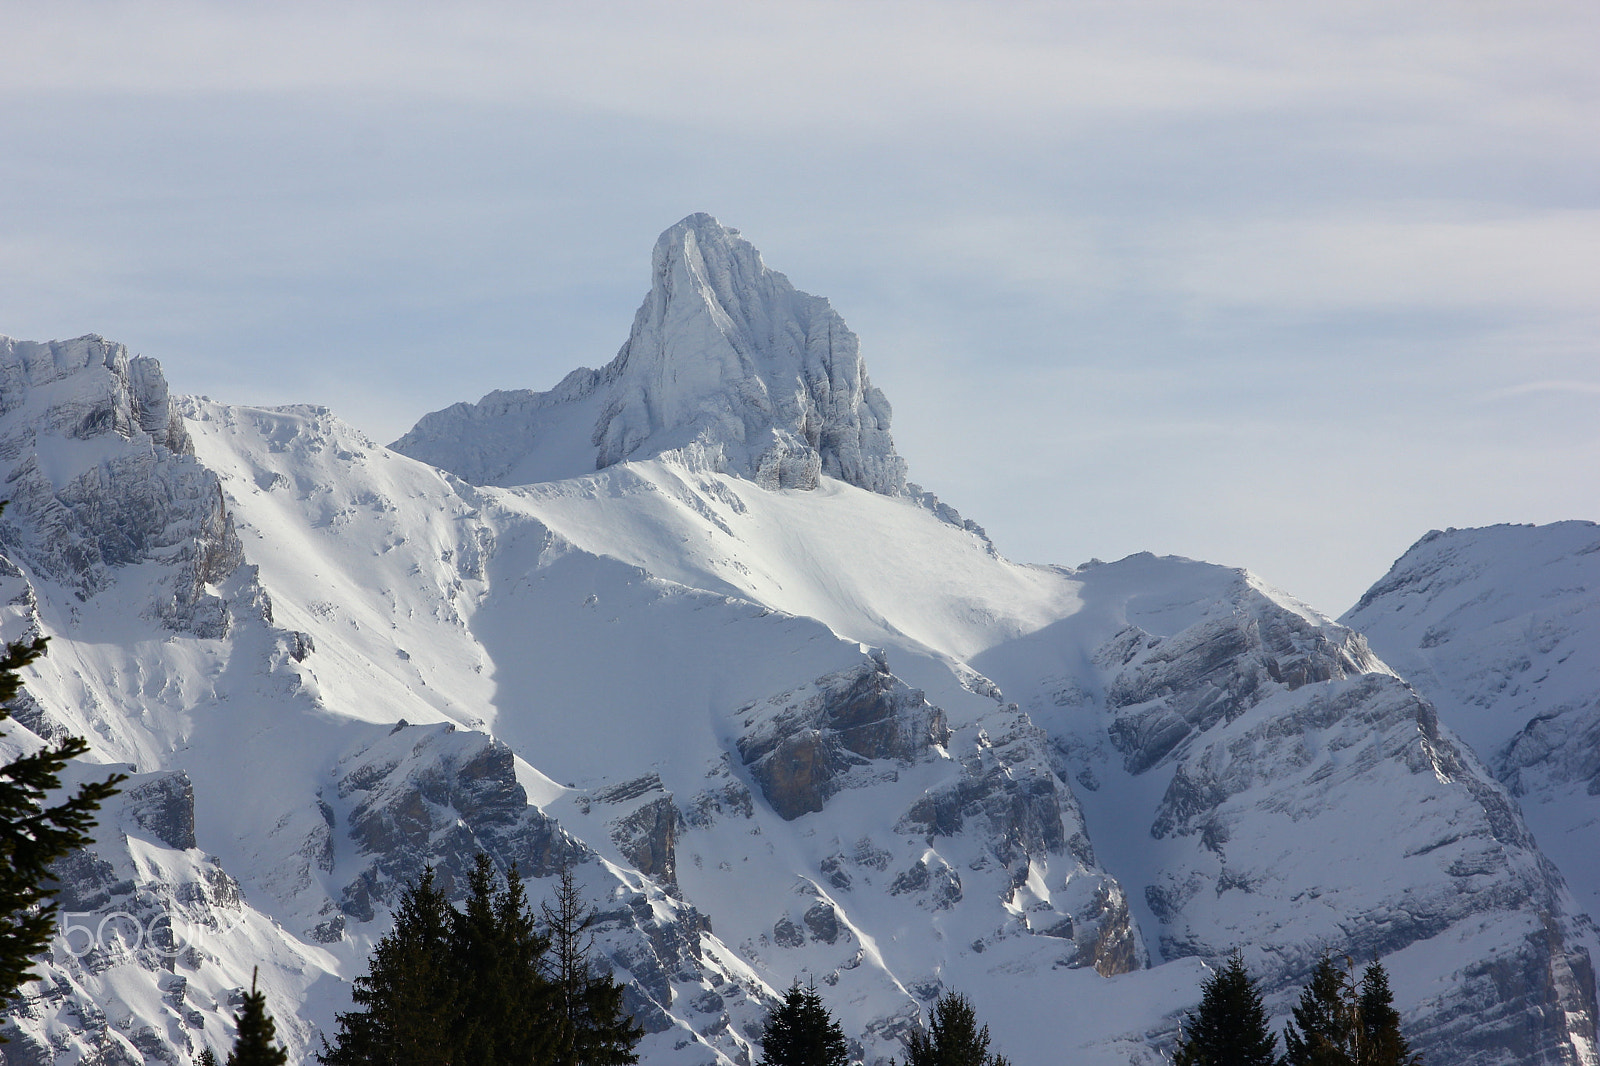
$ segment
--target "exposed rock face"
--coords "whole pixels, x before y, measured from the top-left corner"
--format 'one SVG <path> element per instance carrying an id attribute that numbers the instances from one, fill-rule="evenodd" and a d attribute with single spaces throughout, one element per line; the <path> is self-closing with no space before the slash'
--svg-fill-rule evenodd
<path id="1" fill-rule="evenodd" d="M 1588 796 L 1600 796 L 1600 703 L 1590 706 L 1591 714 L 1573 713 L 1578 708 L 1563 708 L 1535 716 L 1501 749 L 1494 766 L 1512 792 L 1519 796 L 1542 791 L 1536 784 L 1539 776 L 1547 776 L 1554 784 L 1577 783 Z"/>
<path id="2" fill-rule="evenodd" d="M 981 820 L 997 859 L 1006 865 L 1034 854 L 1063 854 L 1068 843 L 1061 813 L 1063 797 L 1059 782 L 1045 771 L 1015 776 L 990 749 L 965 758 L 962 777 L 957 782 L 931 790 L 914 804 L 899 823 L 902 829 L 931 836 L 954 836 L 962 832 L 970 820 Z"/>
<path id="3" fill-rule="evenodd" d="M 624 856 L 642 874 L 666 886 L 676 887 L 676 840 L 685 825 L 685 818 L 670 794 L 663 789 L 659 775 L 651 774 L 639 779 L 596 792 L 595 801 L 619 807 L 622 812 L 611 821 L 609 834 Z"/>
<path id="4" fill-rule="evenodd" d="M 1104 698 L 1117 713 L 1111 736 L 1124 755 L 1127 770 L 1135 774 L 1155 765 L 1193 733 L 1236 718 L 1273 693 L 1386 668 L 1369 650 L 1360 634 L 1331 624 L 1317 625 L 1270 602 L 1258 593 L 1247 593 L 1232 616 L 1194 625 L 1170 637 L 1154 636 L 1133 625 L 1126 628 L 1096 652 L 1096 664 L 1113 673 Z"/>
<path id="5" fill-rule="evenodd" d="M 890 673 L 885 660 L 877 659 L 852 670 L 828 676 L 803 689 L 784 693 L 742 710 L 745 732 L 738 742 L 738 752 L 773 808 L 787 820 L 822 809 L 828 797 L 849 784 L 850 770 L 868 767 L 873 760 L 908 762 L 925 757 L 930 749 L 944 744 L 949 734 L 942 711 L 928 704 L 922 692 L 911 689 Z"/>
<path id="6" fill-rule="evenodd" d="M 157 361 L 141 357 L 130 359 L 124 345 L 112 344 L 93 334 L 70 341 L 39 343 L 0 337 L 0 418 L 45 400 L 35 431 L 64 439 L 91 440 L 111 432 L 128 441 L 141 434 L 175 454 L 193 454 L 183 425 L 169 406 L 168 388 Z M 0 450 L 0 458 L 15 459 L 21 455 L 16 441 L 8 440 Z M 79 379 L 80 372 L 104 368 L 109 373 Z"/>
<path id="7" fill-rule="evenodd" d="M 170 629 L 211 638 L 221 637 L 228 627 L 227 605 L 211 588 L 238 569 L 244 557 L 216 477 L 194 461 L 188 436 L 172 407 L 159 365 L 147 358 L 129 358 L 126 349 L 90 335 L 73 341 L 37 345 L 0 338 L 0 470 L 10 507 L 0 526 L 0 542 L 13 557 L 88 598 L 111 584 L 111 569 L 148 561 L 164 563 L 164 573 L 149 609 Z"/>
<path id="8" fill-rule="evenodd" d="M 479 851 L 489 854 L 503 870 L 515 863 L 524 876 L 543 877 L 585 857 L 587 851 L 532 805 L 516 780 L 511 749 L 482 734 L 459 731 L 449 726 L 402 725 L 339 764 L 335 792 L 340 803 L 349 807 L 344 820 L 350 837 L 370 859 L 366 868 L 344 888 L 341 910 L 362 921 L 372 920 L 377 906 L 393 906 L 406 884 L 414 882 L 430 864 L 444 892 L 454 895 L 463 884 Z"/>
<path id="9" fill-rule="evenodd" d="M 835 907 L 826 901 L 820 900 L 805 911 L 803 918 L 803 923 L 814 939 L 830 945 L 838 942 L 840 938 L 850 935 L 841 922 L 839 914 Z"/>
<path id="10" fill-rule="evenodd" d="M 868 379 L 855 336 L 825 299 L 796 291 L 783 275 L 769 270 L 754 247 L 710 216 L 696 213 L 661 234 L 652 257 L 652 287 L 617 358 L 600 370 L 576 370 L 549 392 L 495 392 L 476 405 L 461 404 L 427 416 L 391 447 L 477 483 L 508 484 L 575 476 L 627 460 L 690 447 L 714 467 L 773 488 L 813 489 L 823 475 L 891 496 L 905 493 L 904 465 L 889 438 L 890 405 Z M 587 433 L 594 449 L 583 466 L 572 463 L 571 428 Z"/>
<path id="11" fill-rule="evenodd" d="M 1573 1036 L 1583 1033 L 1594 1017 L 1595 977 L 1588 953 L 1574 948 L 1571 937 L 1560 930 L 1556 918 L 1542 912 L 1521 938 L 1488 957 L 1469 962 L 1460 970 L 1461 982 L 1456 996 L 1430 998 L 1414 1020 L 1408 1020 L 1408 1034 L 1414 1048 L 1453 1049 L 1434 1053 L 1442 1062 L 1485 1063 L 1593 1062 L 1593 1044 Z"/>
<path id="12" fill-rule="evenodd" d="M 1077 966 L 1091 966 L 1103 976 L 1126 973 L 1149 963 L 1143 958 L 1138 935 L 1134 928 L 1126 897 L 1120 885 L 1107 877 L 1095 887 L 1089 902 L 1081 912 L 1095 930 L 1092 940 L 1087 943 L 1079 936 L 1072 937 L 1080 949 L 1071 964 Z"/>
<path id="13" fill-rule="evenodd" d="M 695 795 L 684 816 L 687 825 L 699 828 L 709 828 L 724 818 L 735 817 L 747 820 L 754 815 L 753 795 L 748 787 L 739 781 L 735 780 Z"/>
<path id="14" fill-rule="evenodd" d="M 1109 976 L 1143 967 L 1145 955 L 1121 886 L 1097 867 L 1075 799 L 1051 770 L 1047 737 L 1014 705 L 1004 705 L 992 684 L 978 677 L 969 682 L 995 702 L 981 729 L 967 731 L 973 745 L 959 761 L 947 759 L 953 735 L 942 712 L 895 677 L 882 653 L 874 652 L 866 663 L 742 709 L 738 754 L 773 809 L 788 820 L 821 810 L 845 788 L 890 788 L 903 770 L 932 760 L 948 768 L 896 821 L 894 831 L 963 856 L 964 869 L 933 850 L 902 867 L 891 864 L 895 842 L 860 839 L 852 850 L 823 860 L 817 878 L 844 892 L 872 886 L 934 913 L 952 911 L 979 891 L 973 909 L 993 890 L 1005 906 L 1030 911 L 1019 932 L 1050 936 L 1069 942 L 1055 966 L 1092 967 Z M 777 919 L 770 934 L 775 945 L 796 948 L 809 942 L 832 944 L 840 929 L 836 904 L 821 899 L 809 909 Z M 1047 869 L 1062 882 L 1046 891 L 1032 881 Z"/>
<path id="15" fill-rule="evenodd" d="M 1027 908 L 1026 932 L 1067 941 L 1070 946 L 1054 965 L 1072 968 L 1091 967 L 1106 976 L 1130 972 L 1148 964 L 1122 885 L 1098 866 L 1077 800 L 1051 767 L 1048 736 L 1013 704 L 1002 707 L 987 721 L 978 749 L 962 758 L 958 778 L 927 790 L 900 819 L 896 828 L 932 840 L 968 835 L 982 841 L 987 858 L 1008 872 L 1003 900 L 1010 906 Z M 919 863 L 898 877 L 892 890 L 921 891 L 932 888 L 931 901 L 936 910 L 962 898 L 961 876 L 952 869 L 934 869 Z M 1045 865 L 1066 875 L 1045 901 L 1034 900 L 1028 884 L 1036 869 Z"/>
<path id="16" fill-rule="evenodd" d="M 1161 955 L 1220 959 L 1241 943 L 1259 954 L 1250 959 L 1271 998 L 1287 1003 L 1314 963 L 1317 937 L 1358 959 L 1404 960 L 1411 949 L 1442 952 L 1445 943 L 1493 940 L 1493 964 L 1452 974 L 1456 993 L 1419 1006 L 1412 1022 L 1413 1042 L 1430 1059 L 1460 1063 L 1563 1061 L 1597 1013 L 1592 967 L 1583 936 L 1575 938 L 1565 891 L 1506 794 L 1441 730 L 1433 708 L 1370 654 L 1360 636 L 1333 624 L 1315 624 L 1252 590 L 1240 589 L 1233 616 L 1202 620 L 1162 638 L 1129 626 L 1102 646 L 1094 659 L 1108 674 L 1104 689 L 1110 739 L 1123 753 L 1126 772 L 1138 775 L 1171 764 L 1172 776 L 1150 824 L 1153 839 L 1176 843 L 1144 897 L 1158 923 Z M 1281 943 L 1279 930 L 1293 913 L 1296 943 Z M 1303 890 L 1312 866 L 1319 871 L 1315 893 Z M 1460 1003 L 1475 1004 L 1470 1028 L 1462 1020 Z M 1552 1019 L 1530 1031 L 1527 1018 Z"/>
<path id="17" fill-rule="evenodd" d="M 909 895 L 918 898 L 918 902 L 936 911 L 950 909 L 963 900 L 963 886 L 961 876 L 947 861 L 930 862 L 926 859 L 920 859 L 894 878 L 888 889 L 891 896 Z"/>
<path id="18" fill-rule="evenodd" d="M 151 780 L 124 788 L 124 808 L 135 824 L 169 847 L 184 850 L 196 847 L 194 799 L 193 787 L 186 772 L 178 770 L 153 775 Z"/>
<path id="19" fill-rule="evenodd" d="M 701 938 L 710 931 L 708 921 L 693 907 L 650 892 L 619 892 L 613 887 L 606 891 L 591 891 L 593 896 L 609 895 L 616 903 L 596 913 L 593 928 L 599 936 L 607 959 L 630 978 L 624 982 L 624 1007 L 648 1033 L 664 1033 L 682 1024 L 669 1011 L 685 1012 L 685 998 L 700 1006 L 688 1009 L 714 1016 L 700 1031 L 702 1041 L 736 1058 L 747 1051 L 729 1023 L 728 1009 L 740 1014 L 755 1008 L 744 992 L 702 949 Z M 592 865 L 584 870 L 597 874 Z"/>
<path id="20" fill-rule="evenodd" d="M 1254 811 L 1240 804 L 1241 796 L 1270 804 L 1301 824 L 1336 815 L 1334 793 L 1369 788 L 1398 802 L 1404 796 L 1420 802 L 1403 848 L 1388 862 L 1417 864 L 1439 872 L 1406 877 L 1410 900 L 1405 911 L 1372 913 L 1358 896 L 1341 901 L 1340 893 L 1370 890 L 1328 879 L 1320 889 L 1318 906 L 1338 916 L 1352 949 L 1363 957 L 1383 957 L 1485 909 L 1518 909 L 1538 895 L 1557 905 L 1525 827 L 1502 791 L 1473 772 L 1440 731 L 1431 708 L 1395 678 L 1371 674 L 1279 703 L 1271 715 L 1218 730 L 1178 765 L 1150 828 L 1154 838 L 1193 837 L 1216 864 L 1220 888 L 1257 894 L 1282 876 L 1252 857 L 1244 866 L 1229 861 L 1235 826 Z M 1169 873 L 1150 891 L 1158 914 L 1176 916 L 1198 886 L 1183 873 Z M 1358 825 L 1345 825 L 1340 837 L 1375 858 L 1387 848 Z M 1164 942 L 1170 956 L 1187 953 L 1200 945 L 1178 935 Z M 1308 776 L 1322 786 L 1314 795 L 1298 786 Z M 1204 954 L 1214 954 L 1218 945 L 1205 945 Z"/>

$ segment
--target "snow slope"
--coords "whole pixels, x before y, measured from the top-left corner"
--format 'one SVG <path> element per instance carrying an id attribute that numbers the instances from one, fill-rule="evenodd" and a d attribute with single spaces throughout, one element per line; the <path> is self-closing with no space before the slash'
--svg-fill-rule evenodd
<path id="1" fill-rule="evenodd" d="M 1505 526 L 1431 533 L 1415 544 L 1346 616 L 1454 724 L 1516 797 L 1543 850 L 1558 864 L 1588 915 L 1600 914 L 1600 525 L 1575 521 L 1543 526 Z"/>
<path id="2" fill-rule="evenodd" d="M 542 810 L 608 858 L 649 869 L 712 919 L 722 944 L 773 989 L 808 971 L 852 998 L 842 1010 L 873 1055 L 894 1051 L 893 1035 L 960 961 L 944 945 L 1002 944 L 1007 967 L 1045 974 L 1098 965 L 1113 973 L 1136 963 L 1120 888 L 1093 865 L 1071 795 L 1052 775 L 1048 747 L 971 672 L 925 642 L 983 643 L 1040 623 L 1051 600 L 1071 600 L 1066 579 L 995 560 L 984 542 L 910 502 L 831 482 L 807 498 L 839 521 L 872 527 L 883 539 L 836 545 L 808 590 L 782 546 L 805 535 L 791 526 L 774 545 L 790 494 L 663 462 L 624 465 L 569 485 L 576 498 L 637 502 L 646 513 L 583 513 L 558 493 L 469 487 L 389 452 L 369 455 L 371 477 L 307 478 L 304 495 L 276 486 L 274 464 L 348 464 L 351 431 L 321 415 L 193 407 L 196 450 L 223 475 L 244 544 L 282 542 L 291 549 L 260 552 L 260 581 L 275 603 L 315 601 L 371 560 L 379 581 L 376 614 L 307 611 L 291 617 L 317 648 L 303 667 L 328 703 L 358 714 L 379 703 L 414 722 L 470 702 L 478 724 L 525 757 Z M 842 629 L 846 620 L 898 618 L 905 627 L 931 603 L 956 601 L 952 590 L 915 591 L 893 567 L 876 599 L 856 604 L 836 590 L 883 569 L 886 546 L 898 540 L 940 549 L 955 582 L 1006 577 L 1036 601 L 1010 613 L 959 611 L 879 652 L 822 622 L 692 578 L 690 567 L 638 566 L 649 545 L 678 539 L 712 499 L 737 501 L 743 493 L 769 511 L 731 512 L 751 574 L 805 598 Z M 896 823 L 940 790 L 964 793 L 974 828 L 915 832 Z M 438 595 L 458 580 L 461 543 L 487 544 L 481 580 L 446 611 Z M 584 531 L 611 530 L 637 554 L 584 550 Z M 397 659 L 427 688 L 407 701 L 389 691 Z M 296 444 L 280 452 L 275 427 L 298 417 Z M 342 689 L 346 655 L 373 664 Z M 773 762 L 803 756 L 811 773 L 794 776 Z M 406 585 L 435 589 L 432 610 L 413 600 Z M 445 676 L 450 663 L 473 665 L 462 685 Z M 738 574 L 738 555 L 717 558 L 715 569 Z M 433 531 L 398 539 L 427 514 Z M 674 486 L 671 503 L 640 483 Z M 1019 863 L 1027 884 L 1012 884 Z"/>

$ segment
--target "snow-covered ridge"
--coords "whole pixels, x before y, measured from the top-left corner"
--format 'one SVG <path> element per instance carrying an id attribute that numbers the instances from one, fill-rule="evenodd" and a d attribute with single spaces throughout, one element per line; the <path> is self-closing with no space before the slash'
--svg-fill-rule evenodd
<path id="1" fill-rule="evenodd" d="M 95 334 L 71 340 L 45 343 L 21 341 L 0 335 L 0 416 L 6 416 L 32 405 L 38 417 L 26 420 L 40 432 L 67 440 L 90 441 L 107 429 L 127 440 L 140 431 L 173 452 L 189 453 L 181 421 L 170 408 L 167 386 L 157 361 L 144 357 L 130 358 L 125 345 L 109 343 Z M 11 458 L 20 450 L 16 442 L 8 442 L 0 453 Z M 106 375 L 81 376 L 80 371 L 104 367 Z M 65 468 L 54 471 L 58 481 L 67 480 Z M 58 457 L 64 454 L 60 447 L 45 449 Z"/>
<path id="2" fill-rule="evenodd" d="M 1410 548 L 1343 619 L 1367 634 L 1374 648 L 1428 697 L 1481 755 L 1493 773 L 1517 795 L 1543 848 L 1558 864 L 1590 916 L 1600 912 L 1600 728 L 1600 524 L 1570 521 L 1543 526 L 1513 525 L 1431 532 Z"/>
<path id="3" fill-rule="evenodd" d="M 227 624 L 227 611 L 213 588 L 237 570 L 243 558 L 216 476 L 198 463 L 157 361 L 143 357 L 129 358 L 126 348 L 94 335 L 43 345 L 0 337 L 0 480 L 10 507 L 0 524 L 0 549 L 88 598 L 113 583 L 113 569 L 146 562 L 174 563 L 157 578 L 162 591 L 144 610 L 173 630 L 220 637 Z"/>
<path id="4" fill-rule="evenodd" d="M 824 475 L 882 494 L 905 492 L 904 466 L 889 435 L 890 405 L 868 379 L 857 339 L 825 299 L 796 290 L 785 276 L 767 268 L 754 246 L 707 214 L 694 214 L 662 233 L 652 253 L 652 288 L 638 311 L 628 340 L 605 368 L 576 370 L 549 392 L 502 391 L 428 415 L 391 447 L 478 484 L 516 485 L 577 476 L 620 463 L 682 449 L 698 451 L 710 466 L 773 488 L 813 488 Z"/>

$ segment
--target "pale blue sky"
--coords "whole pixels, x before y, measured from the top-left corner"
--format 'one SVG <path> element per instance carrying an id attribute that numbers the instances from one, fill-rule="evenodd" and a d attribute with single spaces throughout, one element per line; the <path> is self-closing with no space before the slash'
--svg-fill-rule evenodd
<path id="1" fill-rule="evenodd" d="M 627 336 L 657 232 L 701 209 L 742 230 L 800 288 L 829 297 L 859 335 L 872 377 L 896 406 L 895 436 L 914 477 L 986 526 L 1008 556 L 1070 564 L 1148 549 L 1246 566 L 1332 614 L 1345 610 L 1409 543 L 1432 527 L 1600 517 L 1600 4 L 1588 3 L 895 3 L 417 4 L 11 3 L 0 6 L 0 333 L 39 341 L 97 332 L 161 360 L 174 389 L 241 403 L 321 402 L 385 442 L 427 411 L 498 388 L 546 388 L 574 366 L 603 364 Z"/>

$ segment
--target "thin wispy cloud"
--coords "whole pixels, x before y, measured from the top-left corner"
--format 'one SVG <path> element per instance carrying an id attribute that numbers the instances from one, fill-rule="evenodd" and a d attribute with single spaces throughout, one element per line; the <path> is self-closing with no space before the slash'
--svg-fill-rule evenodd
<path id="1" fill-rule="evenodd" d="M 1201 223 L 1181 235 L 1182 248 L 1171 257 L 1182 264 L 1180 285 L 1197 297 L 1225 305 L 1299 306 L 1305 308 L 1499 308 L 1583 312 L 1594 308 L 1600 268 L 1600 209 L 1558 209 L 1530 211 L 1513 218 L 1478 205 L 1422 203 L 1406 208 L 1396 205 L 1329 218 L 1307 213 L 1294 218 Z"/>
<path id="2" fill-rule="evenodd" d="M 175 388 L 239 402 L 322 401 L 385 440 L 425 411 L 498 388 L 547 387 L 574 365 L 603 363 L 625 338 L 657 231 L 699 209 L 741 228 L 798 287 L 829 296 L 861 336 L 873 378 L 896 402 L 896 434 L 918 477 L 988 526 L 1004 550 L 1025 559 L 1068 560 L 1157 548 L 1245 564 L 1325 609 L 1339 610 L 1428 526 L 1600 515 L 1600 494 L 1516 470 L 1584 462 L 1597 422 L 1477 399 L 1590 394 L 1513 391 L 1530 383 L 1579 382 L 1600 359 L 1600 186 L 1600 9 L 1591 4 L 902 3 L 523 5 L 390 3 L 237 5 L 194 1 L 141 4 L 15 2 L 0 10 L 0 332 L 39 339 L 97 331 L 162 359 Z M 1013 502 L 1049 484 L 1060 508 Z"/>
<path id="3" fill-rule="evenodd" d="M 1487 399 L 1494 400 L 1523 396 L 1546 394 L 1563 395 L 1600 396 L 1600 378 L 1590 380 L 1570 380 L 1529 382 L 1490 393 Z"/>

